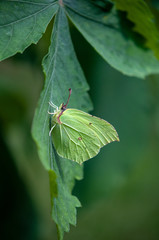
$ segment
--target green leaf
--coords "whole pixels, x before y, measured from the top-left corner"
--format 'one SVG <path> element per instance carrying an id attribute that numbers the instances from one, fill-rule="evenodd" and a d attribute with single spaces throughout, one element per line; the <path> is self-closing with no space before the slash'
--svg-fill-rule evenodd
<path id="1" fill-rule="evenodd" d="M 159 59 L 159 32 L 157 28 L 155 23 L 155 19 L 149 7 L 144 0 L 126 0 L 128 1 L 122 0 L 113 0 L 114 3 L 115 1 L 115 5 L 118 10 L 125 11 L 127 12 L 127 18 L 135 24 L 135 27 L 134 25 L 133 30 L 145 37 L 146 41 L 146 46 L 154 51 L 155 54 L 158 59 Z"/>
<path id="2" fill-rule="evenodd" d="M 84 75 L 76 57 L 71 40 L 68 26 L 68 22 L 63 8 L 59 7 L 58 12 L 56 16 L 48 55 L 43 59 L 43 66 L 46 77 L 44 88 L 41 94 L 38 107 L 35 114 L 32 131 L 33 136 L 38 146 L 39 155 L 42 162 L 45 167 L 51 174 L 50 179 L 51 189 L 52 215 L 58 227 L 60 239 L 62 238 L 64 231 L 69 231 L 69 223 L 76 225 L 76 207 L 81 206 L 77 198 L 71 195 L 71 192 L 74 185 L 74 179 L 82 179 L 82 167 L 76 163 L 59 157 L 53 147 L 52 140 L 49 136 L 49 132 L 51 127 L 51 117 L 47 112 L 52 110 L 48 102 L 51 101 L 58 106 L 59 105 L 67 100 L 68 94 L 68 89 L 72 87 L 72 93 L 69 105 L 87 111 L 92 110 L 92 105 L 89 97 L 87 91 L 89 88 L 86 82 Z M 57 188 L 57 192 L 56 191 L 52 190 Z"/>
<path id="3" fill-rule="evenodd" d="M 132 37 L 132 32 L 128 27 L 124 27 L 121 21 L 122 20 L 117 12 L 114 8 L 107 12 L 95 5 L 94 1 L 80 0 L 81 1 L 75 0 L 74 1 L 68 0 L 64 1 L 67 13 L 71 20 L 86 39 L 106 61 L 113 67 L 125 74 L 130 76 L 134 76 L 138 77 L 143 78 L 147 75 L 155 73 L 159 73 L 159 61 L 155 57 L 152 51 L 144 48 L 137 43 Z M 125 20 L 123 24 L 126 24 Z"/>
<path id="4" fill-rule="evenodd" d="M 63 239 L 64 231 L 68 232 L 70 229 L 69 224 L 76 225 L 76 207 L 80 207 L 81 205 L 79 201 L 75 196 L 71 195 L 72 189 L 74 185 L 74 179 L 78 179 L 78 180 L 82 179 L 82 174 L 83 170 L 82 166 L 76 163 L 69 160 L 57 157 L 57 155 L 55 156 L 53 150 L 52 153 L 50 148 L 50 153 L 52 157 L 53 166 L 54 172 L 55 172 L 57 177 L 57 181 L 58 195 L 53 195 L 53 193 L 51 194 L 52 196 L 51 202 L 52 208 L 52 217 L 56 223 L 59 237 L 59 239 Z M 54 186 L 50 185 L 50 189 L 54 190 L 55 184 L 52 185 Z"/>
<path id="5" fill-rule="evenodd" d="M 45 31 L 47 26 L 51 19 L 54 15 L 57 9 L 57 5 L 55 0 L 51 1 L 47 0 L 41 1 L 34 0 L 30 1 L 22 0 L 24 1 L 0 1 L 0 61 L 11 56 L 18 52 L 23 52 L 29 45 L 33 43 L 37 43 L 40 38 Z"/>

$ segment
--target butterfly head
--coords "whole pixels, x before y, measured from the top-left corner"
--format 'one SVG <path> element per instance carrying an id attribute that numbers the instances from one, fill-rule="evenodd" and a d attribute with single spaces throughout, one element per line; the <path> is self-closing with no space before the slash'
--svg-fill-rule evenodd
<path id="1" fill-rule="evenodd" d="M 55 123 L 62 124 L 60 120 L 60 118 L 63 113 L 67 108 L 67 106 L 69 102 L 70 97 L 72 92 L 71 87 L 69 90 L 69 94 L 66 104 L 62 103 L 59 107 L 55 106 L 52 102 L 50 103 L 49 104 L 56 109 L 53 111 L 55 112 L 51 113 L 49 114 L 53 114 L 52 119 L 52 123 L 55 124 Z"/>

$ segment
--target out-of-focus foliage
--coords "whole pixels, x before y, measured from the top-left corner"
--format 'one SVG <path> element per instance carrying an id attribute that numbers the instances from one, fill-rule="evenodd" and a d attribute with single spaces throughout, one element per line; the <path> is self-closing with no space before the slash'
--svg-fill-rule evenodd
<path id="1" fill-rule="evenodd" d="M 149 48 L 153 50 L 157 58 L 159 59 L 159 32 L 156 25 L 154 16 L 151 11 L 149 7 L 144 0 L 130 0 L 124 1 L 126 0 L 113 0 L 117 9 L 123 11 L 127 13 L 127 18 L 134 23 L 134 25 L 133 30 L 137 32 L 142 35 L 146 39 L 146 43 L 145 45 Z"/>

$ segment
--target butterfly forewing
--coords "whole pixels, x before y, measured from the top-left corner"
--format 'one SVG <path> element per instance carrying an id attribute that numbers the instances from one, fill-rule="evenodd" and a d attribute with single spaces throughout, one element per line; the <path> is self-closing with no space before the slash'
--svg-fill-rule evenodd
<path id="1" fill-rule="evenodd" d="M 84 129 L 88 129 L 88 128 L 92 130 L 97 138 L 98 138 L 101 147 L 113 141 L 119 141 L 119 138 L 117 133 L 113 126 L 111 124 L 104 120 L 86 113 L 79 110 L 73 109 L 67 109 L 65 113 L 65 117 L 67 115 L 71 116 L 77 120 L 77 121 L 82 123 Z"/>
<path id="2" fill-rule="evenodd" d="M 64 158 L 70 159 L 79 163 L 81 163 L 95 156 L 99 152 L 101 145 L 100 147 L 100 142 L 94 133 L 89 127 L 87 130 L 83 124 L 77 120 L 72 116 L 68 116 L 70 115 L 68 114 L 61 116 L 60 120 L 63 124 L 57 124 L 53 130 L 52 133 L 53 142 L 55 147 L 58 154 Z"/>

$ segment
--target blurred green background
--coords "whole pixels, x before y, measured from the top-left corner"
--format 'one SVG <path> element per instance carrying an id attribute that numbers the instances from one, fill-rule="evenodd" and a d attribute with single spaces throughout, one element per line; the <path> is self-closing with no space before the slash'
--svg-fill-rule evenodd
<path id="1" fill-rule="evenodd" d="M 102 118 L 113 124 L 119 134 L 120 142 L 110 144 L 101 150 L 98 156 L 84 163 L 84 179 L 76 182 L 73 194 L 77 196 L 82 204 L 82 208 L 78 208 L 77 227 L 71 227 L 71 231 L 65 234 L 64 239 L 69 240 L 79 239 L 88 240 L 121 240 L 136 240 L 140 239 L 149 240 L 159 239 L 159 135 L 159 76 L 150 76 L 144 80 L 125 76 L 113 69 L 106 63 L 71 25 L 71 34 L 77 55 L 90 86 L 90 95 L 94 105 L 93 114 Z M 0 203 L 2 224 L 0 234 L 2 239 L 43 240 L 56 239 L 56 228 L 50 216 L 49 182 L 47 173 L 44 169 L 38 157 L 35 144 L 31 136 L 31 125 L 37 103 L 44 80 L 41 64 L 42 57 L 47 53 L 52 23 L 43 37 L 37 45 L 32 45 L 22 54 L 17 55 L 0 63 L 0 140 L 1 156 L 0 179 Z"/>

